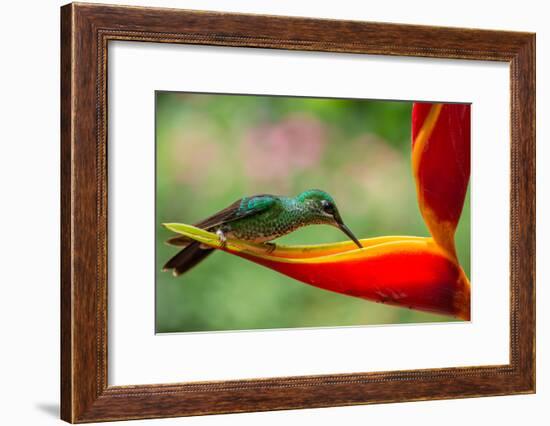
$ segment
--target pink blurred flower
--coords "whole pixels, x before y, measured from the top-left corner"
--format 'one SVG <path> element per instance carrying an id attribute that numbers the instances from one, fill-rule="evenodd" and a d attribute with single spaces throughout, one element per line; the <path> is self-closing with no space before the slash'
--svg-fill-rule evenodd
<path id="1" fill-rule="evenodd" d="M 264 125 L 251 129 L 245 137 L 242 146 L 242 157 L 244 161 L 244 171 L 247 176 L 262 181 L 269 181 L 286 180 L 290 174 L 317 165 L 321 159 L 326 145 L 326 131 L 322 123 L 312 117 L 304 116 L 293 116 L 273 124 Z"/>

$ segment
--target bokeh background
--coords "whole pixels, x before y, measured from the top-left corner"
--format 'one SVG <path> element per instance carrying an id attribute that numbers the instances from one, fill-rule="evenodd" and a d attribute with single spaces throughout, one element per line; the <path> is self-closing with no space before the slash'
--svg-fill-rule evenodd
<path id="1" fill-rule="evenodd" d="M 327 191 L 334 197 L 345 222 L 359 238 L 389 235 L 429 235 L 418 208 L 410 163 L 410 128 L 412 102 L 235 95 L 222 95 L 156 92 L 156 333 L 177 332 L 387 324 L 453 321 L 452 318 L 374 303 L 312 287 L 237 257 L 218 252 L 178 279 L 162 269 L 162 265 L 178 250 L 163 243 L 172 234 L 160 225 L 165 222 L 194 223 L 220 210 L 241 197 L 261 193 L 295 195 L 306 189 L 317 188 Z M 276 241 L 286 244 L 311 244 L 346 240 L 345 236 L 333 227 L 318 225 L 303 228 Z M 457 232 L 457 249 L 464 271 L 470 276 L 470 201 L 469 190 Z"/>

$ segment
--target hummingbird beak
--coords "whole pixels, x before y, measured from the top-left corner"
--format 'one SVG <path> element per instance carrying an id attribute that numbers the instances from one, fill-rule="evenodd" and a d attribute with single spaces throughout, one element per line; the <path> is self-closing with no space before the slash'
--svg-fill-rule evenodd
<path id="1" fill-rule="evenodd" d="M 339 215 L 337 214 L 335 217 L 336 223 L 339 229 L 347 235 L 359 248 L 363 248 L 362 244 L 360 242 L 355 236 L 352 232 L 343 222 L 343 221 Z"/>
<path id="2" fill-rule="evenodd" d="M 345 224 L 341 223 L 342 224 L 338 224 L 338 227 L 355 243 L 359 248 L 363 248 L 363 247 L 360 242 L 354 235 L 351 231 Z"/>

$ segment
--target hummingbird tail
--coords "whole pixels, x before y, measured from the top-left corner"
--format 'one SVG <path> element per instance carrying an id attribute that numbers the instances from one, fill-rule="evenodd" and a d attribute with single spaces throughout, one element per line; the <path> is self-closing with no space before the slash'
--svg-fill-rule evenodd
<path id="1" fill-rule="evenodd" d="M 203 260 L 214 251 L 214 249 L 208 248 L 202 248 L 199 242 L 193 242 L 180 251 L 165 264 L 163 268 L 164 271 L 173 270 L 173 275 L 176 277 L 188 271 Z"/>

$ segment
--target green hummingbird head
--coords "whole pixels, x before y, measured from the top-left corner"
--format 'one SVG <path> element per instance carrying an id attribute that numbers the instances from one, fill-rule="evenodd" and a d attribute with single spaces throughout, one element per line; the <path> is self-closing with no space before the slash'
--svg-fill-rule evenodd
<path id="1" fill-rule="evenodd" d="M 301 193 L 295 198 L 301 203 L 302 203 L 312 216 L 318 223 L 322 223 L 334 226 L 341 230 L 361 249 L 362 245 L 348 227 L 344 223 L 333 198 L 329 194 L 324 191 L 316 189 L 311 189 Z"/>

